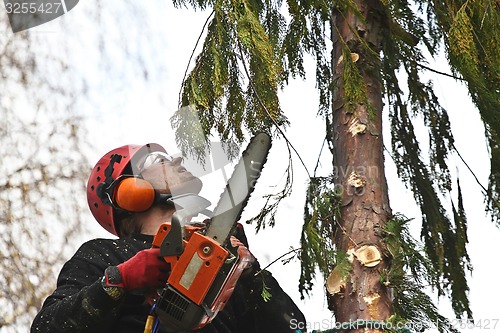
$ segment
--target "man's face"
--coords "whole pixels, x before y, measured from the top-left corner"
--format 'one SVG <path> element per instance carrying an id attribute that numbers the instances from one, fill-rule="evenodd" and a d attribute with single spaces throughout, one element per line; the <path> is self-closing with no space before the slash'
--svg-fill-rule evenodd
<path id="1" fill-rule="evenodd" d="M 200 179 L 189 172 L 185 167 L 181 165 L 182 161 L 181 157 L 170 159 L 164 158 L 166 159 L 157 158 L 150 163 L 146 164 L 142 170 L 141 174 L 143 178 L 151 183 L 153 187 L 161 193 L 169 193 L 175 196 L 180 194 L 193 193 L 197 194 L 201 191 L 202 183 Z"/>

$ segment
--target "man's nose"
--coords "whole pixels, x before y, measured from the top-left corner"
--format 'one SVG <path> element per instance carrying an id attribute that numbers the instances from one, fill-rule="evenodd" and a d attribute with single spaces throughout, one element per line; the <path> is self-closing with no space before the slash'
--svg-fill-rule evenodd
<path id="1" fill-rule="evenodd" d="M 172 159 L 171 164 L 174 165 L 180 165 L 182 163 L 183 159 L 183 157 L 179 157 L 181 156 L 177 157 L 176 157 Z"/>

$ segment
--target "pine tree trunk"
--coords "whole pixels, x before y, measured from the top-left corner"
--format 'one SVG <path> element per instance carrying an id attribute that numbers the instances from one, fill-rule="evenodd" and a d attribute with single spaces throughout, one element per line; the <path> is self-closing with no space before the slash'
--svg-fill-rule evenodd
<path id="1" fill-rule="evenodd" d="M 375 55 L 369 53 L 359 40 L 358 35 L 379 55 L 384 17 L 381 3 L 376 0 L 354 0 L 365 19 L 364 22 L 351 13 L 336 11 L 332 13 L 332 40 L 334 44 L 332 60 L 333 61 L 335 88 L 333 96 L 333 114 L 329 128 L 330 144 L 333 154 L 334 169 L 336 173 L 336 184 L 337 194 L 342 190 L 341 226 L 337 226 L 334 238 L 337 249 L 351 253 L 361 248 L 357 256 L 353 256 L 352 270 L 340 291 L 329 297 L 329 304 L 334 313 L 337 322 L 345 323 L 360 319 L 385 320 L 392 314 L 390 290 L 380 282 L 380 271 L 387 267 L 389 259 L 384 254 L 384 249 L 378 229 L 383 226 L 391 214 L 384 168 L 382 132 L 382 87 L 380 77 L 380 59 Z M 346 106 L 344 78 L 342 67 L 346 63 L 342 58 L 342 40 L 348 45 L 366 86 L 366 94 L 371 108 L 365 103 L 359 103 L 351 107 Z M 368 261 L 361 254 L 374 255 L 362 250 L 371 245 L 369 249 L 382 254 L 381 261 Z"/>

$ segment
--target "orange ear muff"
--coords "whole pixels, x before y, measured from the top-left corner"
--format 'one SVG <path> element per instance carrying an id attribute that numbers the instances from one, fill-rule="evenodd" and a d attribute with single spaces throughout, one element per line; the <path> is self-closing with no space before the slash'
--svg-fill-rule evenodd
<path id="1" fill-rule="evenodd" d="M 152 185 L 147 181 L 141 178 L 129 177 L 131 178 L 126 178 L 120 181 L 115 191 L 115 203 L 121 208 L 130 212 L 140 212 L 145 211 L 151 207 L 155 201 L 155 191 Z"/>

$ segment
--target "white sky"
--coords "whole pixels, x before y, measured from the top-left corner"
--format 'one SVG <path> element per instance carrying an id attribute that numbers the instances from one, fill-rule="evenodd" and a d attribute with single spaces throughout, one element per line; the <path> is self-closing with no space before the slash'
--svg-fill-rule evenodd
<path id="1" fill-rule="evenodd" d="M 124 13 L 119 0 L 106 0 L 106 5 L 101 15 L 110 17 L 106 28 L 99 30 L 84 21 L 93 5 L 93 1 L 82 1 L 70 12 L 59 19 L 34 29 L 30 33 L 47 33 L 54 42 L 67 38 L 73 51 L 73 64 L 89 77 L 91 103 L 81 102 L 82 112 L 92 118 L 88 122 L 93 129 L 88 140 L 97 148 L 89 154 L 91 161 L 96 161 L 104 153 L 122 144 L 156 142 L 162 144 L 171 153 L 176 153 L 169 119 L 177 107 L 178 92 L 188 60 L 208 13 L 194 12 L 190 9 L 174 9 L 170 1 L 155 1 L 146 18 L 152 29 L 148 31 L 128 23 L 130 13 Z M 474 269 L 470 284 L 470 298 L 476 321 L 489 322 L 488 330 L 475 329 L 474 332 L 500 332 L 500 323 L 495 322 L 500 316 L 494 301 L 500 299 L 500 290 L 497 286 L 498 269 L 493 262 L 495 256 L 494 247 L 500 240 L 500 232 L 485 216 L 480 188 L 458 158 L 452 157 L 449 161 L 460 174 L 469 226 L 469 252 Z M 456 145 L 483 185 L 487 185 L 489 162 L 478 113 L 469 100 L 466 89 L 449 78 L 433 76 L 436 91 L 442 94 L 441 103 L 448 110 L 455 135 Z M 315 117 L 317 110 L 317 94 L 314 87 L 314 70 L 312 62 L 308 58 L 309 78 L 305 81 L 293 81 L 281 94 L 281 102 L 291 124 L 287 131 L 288 136 L 312 172 L 314 168 L 324 136 L 323 121 Z M 252 251 L 263 266 L 293 247 L 298 247 L 302 221 L 304 198 L 307 175 L 294 155 L 294 190 L 291 197 L 282 203 L 277 216 L 277 225 L 274 229 L 268 228 L 256 235 L 249 225 L 246 229 Z M 322 281 L 318 279 L 312 297 L 301 302 L 298 292 L 299 264 L 295 261 L 283 267 L 279 261 L 269 269 L 306 315 L 307 320 L 323 329 L 328 329 L 322 323 L 331 319 L 331 314 L 326 307 Z M 123 41 L 132 52 L 139 52 L 149 66 L 151 81 L 147 83 L 137 77 L 138 73 L 132 62 L 120 62 L 119 50 L 111 50 L 119 63 L 111 64 L 112 72 L 104 75 L 99 63 L 97 48 L 97 37 L 104 34 L 108 38 L 118 38 L 117 29 L 125 26 L 130 39 Z M 275 142 L 256 191 L 242 218 L 249 218 L 255 214 L 263 202 L 258 195 L 268 193 L 280 178 L 287 165 L 287 154 L 284 142 Z M 418 232 L 420 226 L 419 213 L 412 196 L 397 178 L 392 160 L 386 155 L 386 165 L 392 210 L 417 219 L 411 226 Z M 205 188 L 203 194 L 213 202 L 217 200 L 222 188 Z M 329 174 L 331 162 L 329 154 L 325 150 L 320 175 Z M 451 318 L 453 314 L 447 300 L 443 299 L 438 303 L 444 314 Z M 58 20 L 66 20 L 72 25 L 66 30 L 61 29 Z M 391 147 L 387 127 L 384 131 L 386 146 Z M 430 66 L 442 71 L 447 71 L 441 62 Z M 104 231 L 96 228 L 95 237 L 108 236 Z M 420 138 L 425 141 L 426 133 L 422 131 Z M 143 54 L 136 50 L 144 50 Z"/>

